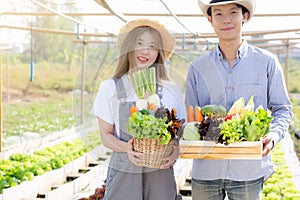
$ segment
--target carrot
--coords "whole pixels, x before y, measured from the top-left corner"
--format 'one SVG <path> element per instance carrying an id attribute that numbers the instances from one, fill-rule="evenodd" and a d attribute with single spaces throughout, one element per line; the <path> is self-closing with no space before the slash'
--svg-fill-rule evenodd
<path id="1" fill-rule="evenodd" d="M 195 106 L 195 121 L 198 122 L 202 122 L 203 120 L 203 116 L 201 108 L 199 106 Z"/>
<path id="2" fill-rule="evenodd" d="M 136 112 L 138 112 L 138 108 L 136 106 L 132 105 L 130 108 L 130 115 L 131 115 Z"/>
<path id="3" fill-rule="evenodd" d="M 149 106 L 149 110 L 154 111 L 155 111 L 155 105 L 152 103 L 150 103 Z"/>
<path id="4" fill-rule="evenodd" d="M 177 117 L 177 112 L 176 108 L 172 108 L 171 114 L 173 115 L 174 119 Z"/>
<path id="5" fill-rule="evenodd" d="M 189 105 L 187 111 L 187 120 L 188 122 L 192 122 L 195 121 L 194 114 L 194 109 L 192 105 Z"/>

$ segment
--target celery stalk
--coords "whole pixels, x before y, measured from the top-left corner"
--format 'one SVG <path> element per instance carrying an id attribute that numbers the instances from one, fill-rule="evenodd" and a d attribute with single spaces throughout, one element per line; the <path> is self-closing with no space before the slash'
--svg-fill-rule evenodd
<path id="1" fill-rule="evenodd" d="M 160 106 L 160 100 L 157 94 L 156 93 L 156 77 L 155 68 L 150 68 L 146 69 L 142 69 L 137 71 L 133 73 L 131 77 L 129 75 L 129 79 L 131 84 L 132 85 L 137 96 L 139 98 L 137 104 L 138 104 L 137 108 L 141 109 L 145 108 L 146 110 L 145 104 L 150 103 L 148 104 L 153 104 L 156 108 Z M 149 96 L 146 102 L 141 100 L 145 98 L 146 89 L 149 92 Z"/>
<path id="2" fill-rule="evenodd" d="M 150 68 L 146 70 L 147 74 L 146 72 L 147 76 L 147 88 L 151 96 L 152 95 L 156 93 L 156 79 L 155 68 L 153 67 Z"/>
<path id="3" fill-rule="evenodd" d="M 155 68 L 152 67 L 147 70 L 148 80 L 148 85 L 147 83 L 149 94 L 150 94 L 148 98 L 149 105 L 152 104 L 156 107 L 155 108 L 156 110 L 159 106 L 160 108 L 160 99 L 158 95 L 156 93 L 156 77 Z"/>
<path id="4" fill-rule="evenodd" d="M 144 98 L 145 96 L 145 92 L 146 88 L 145 87 L 143 75 L 141 71 L 141 70 L 137 71 L 132 74 L 132 77 L 129 76 L 129 79 L 132 86 L 133 87 L 136 94 L 138 98 Z"/>

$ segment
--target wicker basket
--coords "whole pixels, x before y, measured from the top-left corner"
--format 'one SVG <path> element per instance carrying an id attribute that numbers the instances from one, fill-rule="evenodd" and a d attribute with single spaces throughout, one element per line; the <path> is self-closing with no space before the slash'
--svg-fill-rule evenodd
<path id="1" fill-rule="evenodd" d="M 134 137 L 133 142 L 133 147 L 134 151 L 138 152 L 143 153 L 145 157 L 145 161 L 143 164 L 144 166 L 152 168 L 160 168 L 160 167 L 163 163 L 163 159 L 171 154 L 174 148 L 174 145 L 175 141 L 171 139 L 169 143 L 164 145 L 160 144 L 159 143 L 160 139 L 135 139 Z"/>

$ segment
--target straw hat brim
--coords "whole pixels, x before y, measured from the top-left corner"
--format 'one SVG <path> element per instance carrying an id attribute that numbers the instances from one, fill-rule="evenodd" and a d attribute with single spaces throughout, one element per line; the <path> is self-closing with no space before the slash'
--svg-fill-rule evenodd
<path id="1" fill-rule="evenodd" d="M 160 34 L 163 42 L 163 47 L 164 55 L 166 59 L 171 57 L 175 48 L 176 44 L 175 37 L 171 35 L 164 25 L 159 22 L 160 21 L 149 19 L 137 19 L 129 22 L 122 27 L 121 28 L 117 37 L 117 43 L 119 48 L 130 31 L 138 27 L 148 26 L 153 28 L 157 30 Z"/>
<path id="2" fill-rule="evenodd" d="M 240 0 L 224 1 L 215 3 L 211 3 L 207 4 L 202 1 L 203 0 L 198 0 L 198 3 L 200 8 L 202 12 L 205 17 L 208 17 L 207 11 L 211 6 L 216 5 L 221 5 L 230 4 L 232 3 L 241 5 L 245 7 L 250 13 L 248 21 L 252 18 L 254 13 L 255 7 L 255 2 L 252 0 Z"/>

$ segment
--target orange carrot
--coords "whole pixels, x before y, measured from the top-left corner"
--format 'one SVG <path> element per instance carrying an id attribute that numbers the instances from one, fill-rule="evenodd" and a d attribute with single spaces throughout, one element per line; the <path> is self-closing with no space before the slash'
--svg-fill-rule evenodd
<path id="1" fill-rule="evenodd" d="M 172 108 L 172 111 L 171 112 L 174 118 L 174 120 L 177 116 L 177 112 L 176 108 Z"/>
<path id="2" fill-rule="evenodd" d="M 136 112 L 138 112 L 138 108 L 136 106 L 132 105 L 130 108 L 130 115 L 131 115 Z"/>
<path id="3" fill-rule="evenodd" d="M 202 122 L 203 120 L 203 116 L 201 108 L 199 106 L 195 106 L 195 121 L 198 122 Z"/>
<path id="4" fill-rule="evenodd" d="M 154 111 L 155 111 L 155 105 L 151 103 L 149 105 L 149 110 Z"/>
<path id="5" fill-rule="evenodd" d="M 194 109 L 192 105 L 189 105 L 187 111 L 187 120 L 188 122 L 192 122 L 195 121 L 194 114 Z"/>

